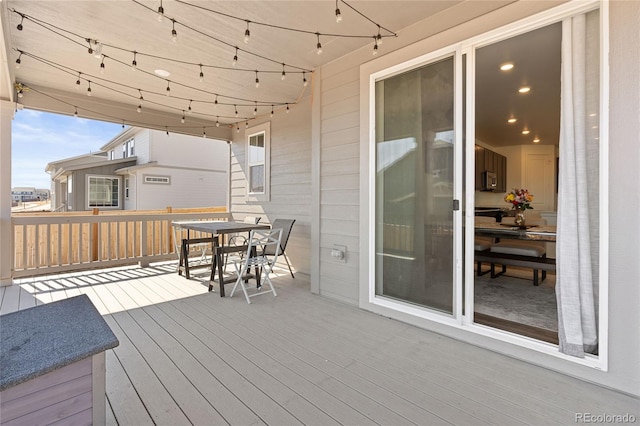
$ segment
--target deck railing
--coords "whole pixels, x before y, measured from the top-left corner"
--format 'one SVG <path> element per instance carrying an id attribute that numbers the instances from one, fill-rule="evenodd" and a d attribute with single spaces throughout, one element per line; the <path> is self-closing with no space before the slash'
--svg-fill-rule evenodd
<path id="1" fill-rule="evenodd" d="M 21 214 L 12 216 L 13 254 L 13 278 L 138 263 L 145 265 L 151 262 L 176 258 L 175 241 L 171 224 L 174 221 L 199 220 L 230 220 L 232 216 L 223 208 L 187 209 L 168 209 L 161 211 L 137 211 L 54 213 Z"/>

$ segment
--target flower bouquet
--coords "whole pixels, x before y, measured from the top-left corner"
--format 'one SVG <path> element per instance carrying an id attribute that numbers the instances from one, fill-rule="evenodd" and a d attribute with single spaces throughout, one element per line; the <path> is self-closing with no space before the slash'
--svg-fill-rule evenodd
<path id="1" fill-rule="evenodd" d="M 517 189 L 513 188 L 504 198 L 506 202 L 512 205 L 516 212 L 514 220 L 515 224 L 521 227 L 525 227 L 525 217 L 524 213 L 526 209 L 534 209 L 530 204 L 533 200 L 533 195 L 529 193 L 528 189 Z"/>

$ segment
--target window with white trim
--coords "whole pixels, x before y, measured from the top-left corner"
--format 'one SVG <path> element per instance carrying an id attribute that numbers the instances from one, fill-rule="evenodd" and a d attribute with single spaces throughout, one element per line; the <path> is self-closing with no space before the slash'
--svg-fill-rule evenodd
<path id="1" fill-rule="evenodd" d="M 120 177 L 102 176 L 88 176 L 87 187 L 87 206 L 90 208 L 98 207 L 99 208 L 120 208 L 120 195 L 119 191 L 120 185 Z"/>
<path id="2" fill-rule="evenodd" d="M 129 185 L 130 181 L 129 177 L 125 177 L 124 180 L 124 189 L 125 199 L 129 199 Z"/>
<path id="3" fill-rule="evenodd" d="M 246 169 L 247 183 L 247 194 L 260 201 L 265 201 L 269 199 L 270 173 L 270 123 L 266 123 L 250 128 L 247 132 L 247 165 Z"/>
<path id="4" fill-rule="evenodd" d="M 126 158 L 131 157 L 135 155 L 135 141 L 133 138 L 129 140 L 122 144 L 122 158 Z"/>
<path id="5" fill-rule="evenodd" d="M 171 184 L 171 180 L 170 176 L 147 175 L 146 175 L 143 175 L 143 182 L 146 184 L 164 184 L 169 185 Z"/>

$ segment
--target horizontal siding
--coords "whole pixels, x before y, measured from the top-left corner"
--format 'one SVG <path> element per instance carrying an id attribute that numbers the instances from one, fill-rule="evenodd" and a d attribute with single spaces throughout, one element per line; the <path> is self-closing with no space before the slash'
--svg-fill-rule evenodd
<path id="1" fill-rule="evenodd" d="M 359 68 L 355 66 L 333 73 L 329 72 L 325 74 L 323 68 L 320 167 L 320 294 L 346 303 L 358 304 L 359 220 L 360 169 L 359 164 L 360 146 L 359 123 Z M 335 261 L 331 256 L 331 250 L 334 244 L 347 246 L 346 262 Z"/>
<path id="2" fill-rule="evenodd" d="M 241 219 L 246 215 L 262 216 L 262 223 L 270 223 L 277 218 L 296 219 L 286 250 L 287 255 L 295 271 L 310 274 L 311 180 L 311 108 L 308 100 L 303 99 L 299 104 L 292 107 L 289 114 L 275 114 L 271 121 L 270 184 L 270 201 L 258 201 L 246 195 L 246 142 L 242 131 L 237 135 L 232 145 L 231 172 L 231 211 L 235 218 Z M 279 263 L 286 267 L 283 258 Z"/>

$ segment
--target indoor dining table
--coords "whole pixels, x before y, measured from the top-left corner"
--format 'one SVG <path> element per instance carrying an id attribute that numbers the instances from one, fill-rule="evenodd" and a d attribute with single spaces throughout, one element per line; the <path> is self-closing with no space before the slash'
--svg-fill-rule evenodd
<path id="1" fill-rule="evenodd" d="M 220 296 L 225 297 L 224 283 L 235 281 L 235 278 L 224 279 L 224 254 L 235 252 L 240 252 L 248 250 L 248 245 L 243 245 L 225 246 L 225 240 L 224 236 L 229 234 L 248 233 L 253 230 L 270 229 L 270 226 L 265 224 L 252 224 L 241 222 L 211 221 L 192 221 L 188 222 L 175 222 L 173 223 L 187 230 L 187 237 L 182 240 L 180 257 L 179 274 L 184 270 L 187 280 L 190 277 L 188 261 L 189 243 L 202 243 L 211 241 L 213 250 L 209 291 L 213 291 L 213 284 L 217 270 L 220 292 Z M 193 231 L 211 234 L 211 238 L 205 238 L 191 239 L 189 234 Z M 256 273 L 256 279 L 259 279 L 259 273 Z"/>

